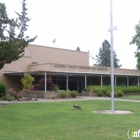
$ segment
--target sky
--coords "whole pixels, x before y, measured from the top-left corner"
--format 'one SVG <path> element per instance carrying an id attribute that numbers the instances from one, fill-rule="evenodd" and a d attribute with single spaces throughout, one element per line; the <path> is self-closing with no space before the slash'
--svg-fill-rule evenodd
<path id="1" fill-rule="evenodd" d="M 95 57 L 97 53 L 98 55 L 99 49 L 102 45 L 102 43 L 106 38 L 110 43 L 110 33 L 108 30 L 110 27 L 110 0 L 26 0 L 27 4 L 28 11 L 28 15 L 31 19 L 28 29 L 27 34 L 31 37 L 38 36 L 36 40 L 32 44 L 61 48 L 76 50 L 79 45 L 81 51 L 90 51 L 90 56 Z M 137 50 L 137 46 L 129 44 L 135 34 L 135 30 L 134 29 L 135 25 L 139 23 L 140 17 L 140 10 L 139 6 L 140 4 L 140 0 L 113 0 L 113 26 L 117 26 L 117 30 L 114 30 L 113 33 L 114 42 L 113 44 L 114 50 L 117 54 L 117 58 L 120 59 L 121 68 L 135 69 L 137 61 L 133 53 Z M 21 4 L 22 0 L 0 0 L 0 2 L 5 3 L 9 17 L 16 17 L 15 11 L 20 12 L 21 10 Z M 95 64 L 95 59 L 89 57 L 90 61 L 90 65 Z M 56 40 L 55 45 L 53 42 L 54 38 Z"/>

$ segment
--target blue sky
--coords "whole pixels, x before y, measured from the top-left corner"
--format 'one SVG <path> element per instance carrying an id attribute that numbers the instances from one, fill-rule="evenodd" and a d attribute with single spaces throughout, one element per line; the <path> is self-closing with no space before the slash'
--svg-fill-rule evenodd
<path id="1" fill-rule="evenodd" d="M 53 47 L 54 46 L 53 41 L 54 37 L 56 40 L 55 47 L 62 48 L 71 49 L 75 50 L 79 46 L 82 51 L 90 51 L 92 56 L 95 57 L 99 50 L 99 47 L 101 47 L 103 41 L 106 39 L 110 42 L 110 32 L 108 32 L 108 28 L 110 28 L 110 0 L 33 0 L 26 0 L 28 10 L 28 14 L 31 19 L 28 30 L 28 34 L 32 37 L 38 34 L 38 37 L 33 44 L 35 44 Z M 117 55 L 120 60 L 120 64 L 122 64 L 122 68 L 127 68 L 134 69 L 136 65 L 136 60 L 134 57 L 134 53 L 137 48 L 135 45 L 129 45 L 133 35 L 135 34 L 134 27 L 140 19 L 140 10 L 139 6 L 140 4 L 140 0 L 113 0 L 113 25 L 118 26 L 118 30 L 114 30 L 114 49 Z M 15 17 L 15 11 L 21 11 L 21 0 L 1 0 L 1 2 L 6 3 L 7 11 L 10 17 Z M 90 66 L 94 61 L 90 59 Z"/>

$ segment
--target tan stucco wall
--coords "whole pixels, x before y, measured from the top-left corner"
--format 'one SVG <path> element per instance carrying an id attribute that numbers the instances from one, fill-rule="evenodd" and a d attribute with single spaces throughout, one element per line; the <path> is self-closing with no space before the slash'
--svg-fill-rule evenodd
<path id="1" fill-rule="evenodd" d="M 9 64 L 5 64 L 3 68 L 3 69 L 0 70 L 0 81 L 5 82 L 7 87 L 8 88 L 15 87 L 19 87 L 19 90 L 21 87 L 20 76 L 5 76 L 3 73 L 6 71 L 17 71 L 26 72 L 30 71 L 29 66 L 33 62 L 43 63 L 48 63 L 52 62 L 53 63 L 77 65 L 84 65 L 88 66 L 89 64 L 89 53 L 87 52 L 78 51 L 74 50 L 70 50 L 58 48 L 35 45 L 31 45 L 31 44 L 25 49 L 26 51 L 25 56 L 16 61 L 13 62 Z M 45 65 L 45 70 L 47 70 L 47 68 Z"/>
<path id="2" fill-rule="evenodd" d="M 59 48 L 49 47 L 34 45 L 29 45 L 29 46 L 28 50 L 29 48 L 30 56 L 32 57 L 32 61 L 34 61 L 40 63 L 51 63 L 49 62 L 53 63 L 66 64 L 77 65 L 81 65 L 88 66 L 89 64 L 89 53 L 87 52 L 78 51 L 74 50 L 63 49 Z"/>
<path id="3" fill-rule="evenodd" d="M 16 86 L 16 89 L 21 89 L 21 81 L 20 83 L 21 76 L 17 75 L 19 76 L 11 76 L 7 75 L 9 76 L 4 75 L 4 72 L 7 71 L 19 71 L 23 72 L 24 71 L 28 71 L 28 66 L 31 62 L 30 57 L 25 57 L 21 58 L 17 61 L 15 61 L 9 64 L 5 64 L 3 68 L 3 69 L 0 70 L 0 81 L 4 82 L 5 84 L 6 82 L 6 86 L 9 90 L 9 88 L 15 88 Z"/>

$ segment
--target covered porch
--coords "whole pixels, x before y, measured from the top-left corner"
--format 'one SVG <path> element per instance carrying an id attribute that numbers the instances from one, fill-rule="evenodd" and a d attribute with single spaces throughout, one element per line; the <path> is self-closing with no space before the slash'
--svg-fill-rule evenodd
<path id="1" fill-rule="evenodd" d="M 45 63 L 41 64 L 32 64 L 28 66 L 28 70 L 26 71 L 16 70 L 18 71 L 6 71 L 5 70 L 4 75 L 8 78 L 9 84 L 14 82 L 15 80 L 17 85 L 21 84 L 20 80 L 23 76 L 25 74 L 29 74 L 35 77 L 37 83 L 42 76 L 45 80 L 45 93 L 47 90 L 47 84 L 46 86 L 48 76 L 51 76 L 53 83 L 59 86 L 61 90 L 76 90 L 80 93 L 83 89 L 89 85 L 96 85 L 101 86 L 106 85 L 110 85 L 111 81 L 111 71 L 109 67 L 100 67 L 90 66 L 70 65 L 64 64 L 48 63 Z M 139 79 L 140 75 L 140 71 L 138 70 L 125 69 L 121 69 L 115 68 L 114 71 L 114 85 L 117 86 L 128 86 L 135 85 L 139 86 L 140 85 L 140 81 Z"/>
<path id="2" fill-rule="evenodd" d="M 69 72 L 58 72 L 40 71 L 34 71 L 30 72 L 7 72 L 3 73 L 7 76 L 9 75 L 9 80 L 11 75 L 15 77 L 16 80 L 16 76 L 22 78 L 24 74 L 28 74 L 32 75 L 35 79 L 35 83 L 38 83 L 41 78 L 44 78 L 45 80 L 45 93 L 47 90 L 47 77 L 50 76 L 54 84 L 58 85 L 60 88 L 60 90 L 76 90 L 80 93 L 81 93 L 83 89 L 89 85 L 96 85 L 101 86 L 106 85 L 110 85 L 111 81 L 110 74 L 97 74 L 89 73 Z M 133 86 L 131 85 L 139 86 L 140 84 L 140 78 L 139 76 L 131 75 L 114 75 L 114 86 Z M 18 77 L 18 79 L 20 83 L 20 79 Z"/>

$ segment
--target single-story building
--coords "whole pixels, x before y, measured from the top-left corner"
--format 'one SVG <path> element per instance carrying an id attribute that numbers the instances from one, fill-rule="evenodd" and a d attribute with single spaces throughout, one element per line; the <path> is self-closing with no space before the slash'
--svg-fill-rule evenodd
<path id="1" fill-rule="evenodd" d="M 26 47 L 24 56 L 18 60 L 13 62 L 9 64 L 5 64 L 5 65 L 0 71 L 0 81 L 4 82 L 6 85 L 7 89 L 12 88 L 16 89 L 17 90 L 21 90 L 22 88 L 21 79 L 25 73 L 30 74 L 35 77 L 36 82 L 38 82 L 41 77 L 45 77 L 45 80 L 47 80 L 47 76 L 50 75 L 52 79 L 54 84 L 57 84 L 60 88 L 64 90 L 68 89 L 72 90 L 76 90 L 80 92 L 88 85 L 110 85 L 111 81 L 110 82 L 111 68 L 109 67 L 103 67 L 89 66 L 89 52 L 85 52 L 81 51 L 65 49 L 52 47 L 43 46 L 30 44 Z M 126 86 L 133 85 L 140 85 L 139 76 L 140 78 L 140 71 L 138 70 L 130 69 L 114 68 L 114 84 L 115 86 L 122 85 Z M 45 90 L 47 90 L 47 87 L 45 87 Z"/>

